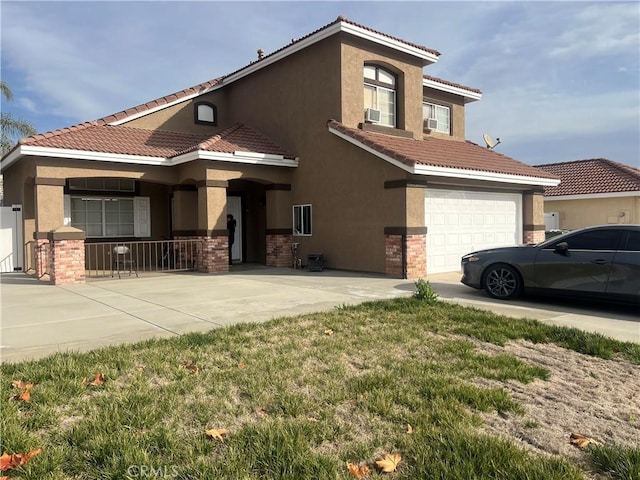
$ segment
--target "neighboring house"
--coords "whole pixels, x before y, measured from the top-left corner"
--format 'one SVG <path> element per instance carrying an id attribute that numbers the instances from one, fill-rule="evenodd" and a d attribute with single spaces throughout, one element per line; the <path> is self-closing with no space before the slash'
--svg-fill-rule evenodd
<path id="1" fill-rule="evenodd" d="M 640 169 L 606 159 L 600 158 L 540 165 L 537 168 L 562 179 L 558 186 L 545 186 L 544 197 L 544 209 L 548 229 L 570 230 L 594 225 L 628 223 L 640 224 Z"/>
<path id="2" fill-rule="evenodd" d="M 86 242 L 129 241 L 168 238 L 197 238 L 203 245 L 196 267 L 205 272 L 228 272 L 226 213 L 232 211 L 238 222 L 233 260 L 276 266 L 292 266 L 292 244 L 297 244 L 299 257 L 323 252 L 327 268 L 381 273 L 400 278 L 420 278 L 429 273 L 459 271 L 460 256 L 475 249 L 543 240 L 543 189 L 560 181 L 553 175 L 465 140 L 465 104 L 482 99 L 481 91 L 424 74 L 423 68 L 437 62 L 441 53 L 340 18 L 266 56 L 259 50 L 257 60 L 230 74 L 103 118 L 25 139 L 2 160 L 6 203 L 24 205 L 24 238 L 53 247 L 62 239 L 84 240 L 76 230 L 58 227 L 71 225 L 85 232 Z"/>

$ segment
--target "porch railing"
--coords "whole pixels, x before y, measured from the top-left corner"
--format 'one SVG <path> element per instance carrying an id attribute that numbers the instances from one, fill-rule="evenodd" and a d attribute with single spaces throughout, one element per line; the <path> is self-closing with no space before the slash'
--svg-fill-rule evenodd
<path id="1" fill-rule="evenodd" d="M 197 270 L 201 241 L 196 239 L 181 239 L 179 240 L 144 241 L 120 242 L 85 243 L 85 268 L 87 278 L 118 277 L 136 275 L 149 272 L 169 272 Z"/>

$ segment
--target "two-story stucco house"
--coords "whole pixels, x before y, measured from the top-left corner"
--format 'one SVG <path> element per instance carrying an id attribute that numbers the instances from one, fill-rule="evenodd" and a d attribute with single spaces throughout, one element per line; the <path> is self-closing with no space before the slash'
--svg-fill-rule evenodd
<path id="1" fill-rule="evenodd" d="M 424 74 L 441 53 L 340 18 L 266 56 L 259 50 L 257 59 L 233 73 L 100 119 L 25 139 L 1 160 L 5 181 L 5 204 L 22 204 L 25 240 L 49 247 L 53 282 L 81 281 L 85 271 L 62 275 L 65 241 L 85 243 L 189 238 L 200 242 L 195 267 L 204 272 L 228 272 L 226 213 L 233 213 L 238 224 L 232 254 L 233 262 L 254 262 L 270 266 L 292 266 L 292 244 L 297 244 L 297 255 L 304 260 L 310 253 L 323 253 L 326 268 L 381 273 L 396 277 L 413 278 L 459 269 L 460 256 L 474 249 L 544 240 L 543 188 L 560 183 L 555 176 L 465 140 L 465 107 L 483 97 L 479 90 Z"/>

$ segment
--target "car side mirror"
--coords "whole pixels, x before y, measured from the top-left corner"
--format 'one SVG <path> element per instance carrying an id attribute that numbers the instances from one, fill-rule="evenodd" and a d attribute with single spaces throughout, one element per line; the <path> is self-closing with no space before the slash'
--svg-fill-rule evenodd
<path id="1" fill-rule="evenodd" d="M 557 244 L 556 243 L 554 250 L 555 253 L 560 253 L 558 254 L 566 255 L 568 252 L 569 247 L 567 242 L 561 242 Z"/>

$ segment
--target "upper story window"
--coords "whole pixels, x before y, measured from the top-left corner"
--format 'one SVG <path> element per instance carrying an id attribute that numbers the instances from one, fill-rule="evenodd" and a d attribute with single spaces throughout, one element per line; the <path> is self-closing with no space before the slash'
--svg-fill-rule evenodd
<path id="1" fill-rule="evenodd" d="M 382 125 L 396 127 L 396 77 L 390 72 L 380 67 L 373 65 L 364 65 L 364 98 L 365 120 Z"/>
<path id="2" fill-rule="evenodd" d="M 215 126 L 217 123 L 217 111 L 216 106 L 208 102 L 199 102 L 194 105 L 194 109 L 195 123 L 213 125 Z"/>
<path id="3" fill-rule="evenodd" d="M 451 117 L 450 113 L 451 111 L 450 107 L 429 103 L 423 103 L 423 111 L 424 127 L 441 133 L 450 134 L 450 125 Z"/>

